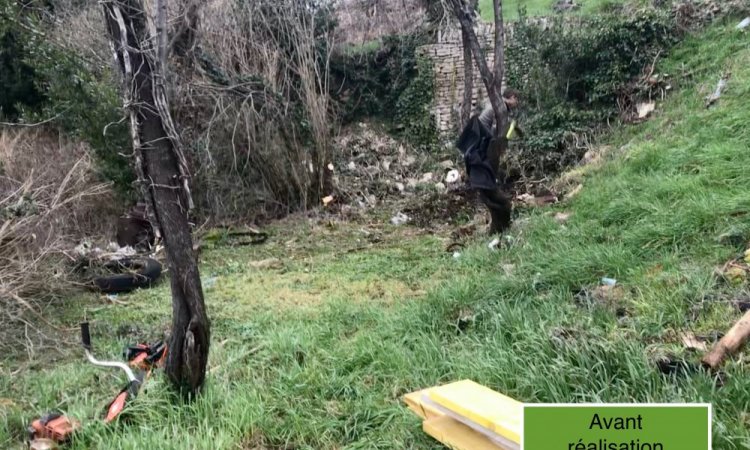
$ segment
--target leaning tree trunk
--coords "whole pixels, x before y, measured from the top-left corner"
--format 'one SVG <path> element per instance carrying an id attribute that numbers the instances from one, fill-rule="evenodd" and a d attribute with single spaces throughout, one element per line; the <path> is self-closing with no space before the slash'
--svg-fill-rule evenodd
<path id="1" fill-rule="evenodd" d="M 464 0 L 450 0 L 454 14 L 458 20 L 463 33 L 466 37 L 470 48 L 478 67 L 496 118 L 496 131 L 495 137 L 499 138 L 507 122 L 507 110 L 502 98 L 502 82 L 504 74 L 504 52 L 502 48 L 497 48 L 504 46 L 504 31 L 501 0 L 493 0 L 493 5 L 495 9 L 495 46 L 494 53 L 495 59 L 494 72 L 489 70 L 484 51 L 479 42 L 473 27 L 473 14 L 471 9 Z"/>
<path id="2" fill-rule="evenodd" d="M 465 126 L 469 119 L 472 111 L 473 89 L 473 61 L 471 55 L 471 49 L 469 43 L 469 39 L 466 32 L 462 30 L 462 38 L 464 69 L 464 95 L 460 120 L 462 129 Z"/>
<path id="3" fill-rule="evenodd" d="M 197 393 L 205 379 L 210 337 L 210 326 L 205 308 L 198 267 L 194 254 L 188 212 L 192 207 L 185 162 L 179 141 L 173 125 L 165 94 L 162 62 L 165 40 L 151 34 L 147 19 L 141 0 L 104 0 L 102 4 L 107 28 L 117 64 L 123 75 L 124 106 L 129 113 L 134 150 L 136 171 L 144 188 L 146 204 L 151 204 L 156 227 L 160 229 L 165 246 L 171 278 L 173 321 L 166 365 L 166 372 L 173 383 L 182 391 L 192 394 Z M 165 5 L 160 4 L 157 9 L 161 20 Z M 164 33 L 163 22 L 158 27 L 160 33 Z"/>
<path id="4" fill-rule="evenodd" d="M 474 82 L 474 73 L 473 69 L 474 63 L 472 59 L 472 55 L 469 37 L 467 31 L 462 29 L 462 42 L 463 52 L 464 74 L 464 96 L 461 110 L 460 125 L 461 123 L 460 130 L 464 127 L 470 118 L 472 110 Z M 473 11 L 475 11 L 477 6 L 477 0 L 470 0 L 470 5 Z"/>

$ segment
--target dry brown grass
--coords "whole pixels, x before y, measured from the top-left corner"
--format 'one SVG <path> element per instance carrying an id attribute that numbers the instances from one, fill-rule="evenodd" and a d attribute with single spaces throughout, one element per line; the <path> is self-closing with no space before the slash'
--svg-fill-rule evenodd
<path id="1" fill-rule="evenodd" d="M 54 330 L 40 311 L 51 301 L 71 291 L 75 287 L 70 278 L 72 250 L 81 238 L 103 234 L 112 222 L 107 219 L 112 211 L 112 196 L 109 185 L 97 182 L 88 150 L 83 144 L 69 142 L 50 132 L 38 130 L 16 130 L 2 129 L 0 133 L 0 312 L 3 327 L 0 331 L 0 351 L 7 352 L 9 348 L 25 348 L 32 358 L 35 347 L 44 343 Z"/>
<path id="2" fill-rule="evenodd" d="M 191 158 L 196 180 L 197 203 L 214 219 L 246 218 L 265 213 L 271 217 L 308 207 L 326 192 L 326 166 L 331 160 L 331 131 L 328 92 L 328 56 L 317 51 L 317 44 L 328 36 L 316 36 L 316 19 L 302 9 L 299 2 L 284 0 L 240 3 L 221 0 L 205 4 L 200 10 L 193 63 L 195 71 L 175 71 L 175 94 L 172 101 L 176 111 L 175 121 L 182 127 L 185 142 L 193 142 Z M 217 83 L 216 73 L 221 73 L 226 83 Z"/>

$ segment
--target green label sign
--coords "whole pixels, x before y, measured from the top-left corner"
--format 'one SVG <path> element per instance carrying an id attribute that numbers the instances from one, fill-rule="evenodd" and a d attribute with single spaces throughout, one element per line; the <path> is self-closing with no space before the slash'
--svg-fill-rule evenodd
<path id="1" fill-rule="evenodd" d="M 707 404 L 685 405 L 666 404 L 662 405 L 573 405 L 547 405 L 525 404 L 524 409 L 524 418 L 522 450 L 711 450 L 711 406 Z"/>

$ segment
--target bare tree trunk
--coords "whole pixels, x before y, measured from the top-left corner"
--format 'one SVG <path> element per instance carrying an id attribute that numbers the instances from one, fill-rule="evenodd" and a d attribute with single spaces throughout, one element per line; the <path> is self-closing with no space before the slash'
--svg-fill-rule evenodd
<path id="1" fill-rule="evenodd" d="M 192 204 L 188 183 L 186 166 L 179 141 L 171 119 L 165 93 L 163 68 L 158 59 L 165 55 L 164 40 L 150 34 L 141 0 L 104 0 L 102 3 L 106 25 L 117 64 L 123 75 L 123 87 L 124 105 L 130 117 L 136 168 L 140 182 L 146 185 L 146 203 L 151 205 L 165 244 L 171 279 L 173 321 L 167 359 L 166 372 L 176 387 L 190 394 L 197 393 L 205 379 L 210 337 L 210 324 L 206 313 L 199 273 L 193 249 L 188 214 Z M 157 17 L 162 18 L 166 5 L 157 4 Z M 158 25 L 163 33 L 164 22 Z"/>
<path id="2" fill-rule="evenodd" d="M 472 59 L 471 49 L 468 34 L 462 27 L 462 39 L 464 70 L 464 95 L 460 120 L 461 124 L 460 128 L 463 128 L 471 117 L 474 83 L 474 73 L 473 69 L 474 63 Z M 471 0 L 471 5 L 472 11 L 476 11 L 477 0 Z"/>
<path id="3" fill-rule="evenodd" d="M 167 48 L 167 51 L 173 50 L 179 56 L 186 56 L 189 52 L 193 50 L 196 44 L 196 31 L 198 27 L 199 15 L 199 11 L 201 4 L 201 0 L 183 0 L 181 10 L 180 19 L 175 29 L 172 33 L 172 38 Z M 183 63 L 191 63 L 190 58 L 184 58 Z"/>
<path id="4" fill-rule="evenodd" d="M 494 16 L 494 87 L 497 95 L 502 94 L 502 85 L 504 77 L 505 68 L 504 53 L 504 44 L 505 38 L 502 5 L 502 0 L 493 0 Z M 498 132 L 504 129 L 507 113 L 504 102 L 502 102 L 502 108 L 496 108 L 495 111 L 497 127 Z"/>
<path id="5" fill-rule="evenodd" d="M 461 128 L 463 128 L 470 118 L 472 109 L 473 89 L 473 67 L 474 63 L 471 54 L 471 49 L 469 45 L 469 39 L 466 32 L 462 30 L 462 39 L 464 67 L 464 94 L 460 120 L 461 122 Z"/>
<path id="6" fill-rule="evenodd" d="M 498 72 L 501 76 L 504 72 L 504 51 L 495 48 L 495 55 L 500 58 L 495 61 L 494 73 L 489 69 L 484 52 L 479 42 L 473 27 L 473 15 L 469 7 L 464 0 L 450 0 L 453 11 L 461 26 L 462 32 L 466 34 L 470 48 L 478 67 L 497 121 L 495 138 L 499 138 L 507 118 L 507 110 L 505 104 L 502 100 L 502 78 L 497 78 Z M 497 48 L 498 42 L 502 45 L 504 40 L 502 17 L 501 0 L 493 0 L 495 11 L 495 45 Z"/>

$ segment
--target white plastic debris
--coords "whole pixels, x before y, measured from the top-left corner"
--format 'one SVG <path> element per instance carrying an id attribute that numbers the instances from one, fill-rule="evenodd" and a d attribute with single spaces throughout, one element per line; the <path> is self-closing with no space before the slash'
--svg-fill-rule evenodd
<path id="1" fill-rule="evenodd" d="M 445 179 L 446 183 L 451 184 L 456 182 L 460 180 L 460 173 L 456 170 L 454 169 L 449 171 L 446 175 Z"/>
<path id="2" fill-rule="evenodd" d="M 80 256 L 85 256 L 90 253 L 91 244 L 87 241 L 84 241 L 74 248 L 74 251 Z"/>
<path id="3" fill-rule="evenodd" d="M 397 182 L 395 185 L 399 192 L 403 192 L 405 188 L 405 187 L 403 183 Z"/>
<path id="4" fill-rule="evenodd" d="M 352 171 L 356 170 L 356 164 L 352 161 L 350 161 L 347 166 L 348 169 Z"/>
<path id="5" fill-rule="evenodd" d="M 116 251 L 113 252 L 110 256 L 110 260 L 114 260 L 121 259 L 124 257 L 133 256 L 137 254 L 136 250 L 132 247 L 126 246 L 124 247 L 118 247 Z"/>
<path id="6" fill-rule="evenodd" d="M 601 279 L 602 284 L 609 286 L 613 286 L 618 282 L 614 279 L 605 277 Z"/>
<path id="7" fill-rule="evenodd" d="M 747 17 L 741 21 L 736 27 L 736 29 L 741 30 L 747 28 L 749 25 L 750 27 L 750 17 Z"/>
<path id="8" fill-rule="evenodd" d="M 398 226 L 402 225 L 408 222 L 409 221 L 409 217 L 405 214 L 401 212 L 399 212 L 394 216 L 390 219 L 391 224 Z"/>
<path id="9" fill-rule="evenodd" d="M 727 77 L 723 76 L 719 81 L 715 90 L 712 94 L 707 97 L 707 101 L 706 106 L 709 107 L 719 100 L 721 96 L 723 90 L 726 86 L 727 82 Z"/>
<path id="10" fill-rule="evenodd" d="M 496 250 L 501 241 L 500 240 L 499 238 L 495 238 L 488 244 L 488 248 L 492 250 Z"/>
<path id="11" fill-rule="evenodd" d="M 461 257 L 461 253 L 459 252 L 454 252 L 452 256 L 453 256 L 454 259 L 459 259 Z"/>
<path id="12" fill-rule="evenodd" d="M 638 118 L 641 119 L 647 118 L 655 109 L 655 102 L 642 102 L 637 105 Z"/>

